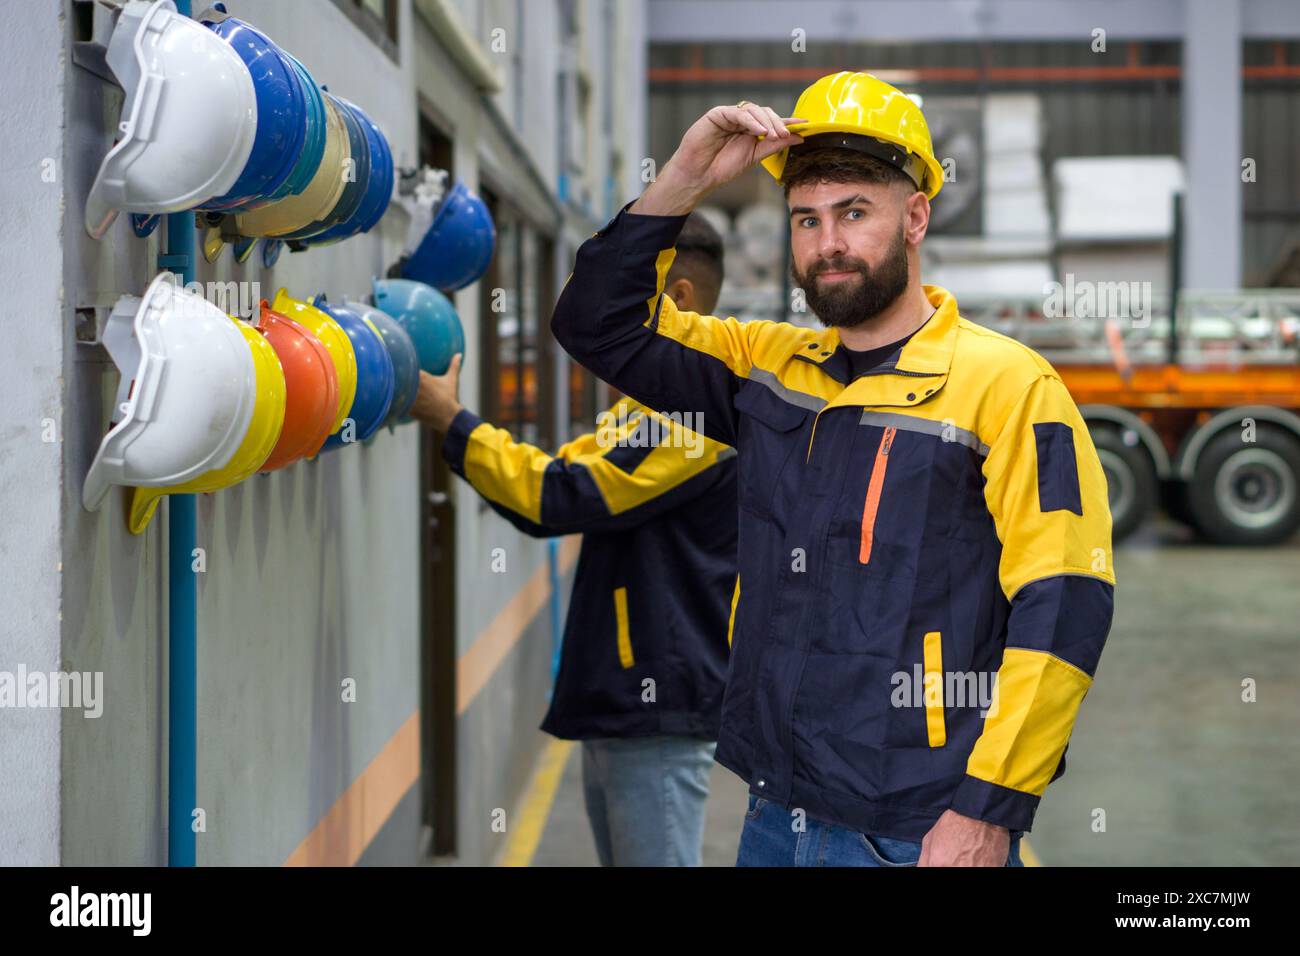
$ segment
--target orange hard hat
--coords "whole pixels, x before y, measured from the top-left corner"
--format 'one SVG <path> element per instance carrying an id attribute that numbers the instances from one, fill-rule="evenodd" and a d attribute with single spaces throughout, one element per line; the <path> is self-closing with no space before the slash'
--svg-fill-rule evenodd
<path id="1" fill-rule="evenodd" d="M 282 468 L 300 459 L 313 456 L 318 453 L 331 430 L 338 404 L 337 372 L 328 352 L 318 337 L 302 324 L 271 309 L 267 301 L 260 302 L 260 318 L 255 327 L 269 342 L 279 358 L 285 374 L 287 397 L 284 425 L 279 440 L 260 471 L 267 472 Z"/>

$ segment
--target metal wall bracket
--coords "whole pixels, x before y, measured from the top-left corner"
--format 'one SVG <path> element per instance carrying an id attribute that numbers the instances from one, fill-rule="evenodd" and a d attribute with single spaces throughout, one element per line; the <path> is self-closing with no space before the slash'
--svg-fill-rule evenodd
<path id="1" fill-rule="evenodd" d="M 90 19 L 90 40 L 75 40 L 72 44 L 72 61 L 75 66 L 82 68 L 114 86 L 121 86 L 107 63 L 107 48 L 123 4 L 117 0 L 73 0 L 74 15 L 71 19 L 74 23 L 81 22 L 87 15 Z"/>
<path id="2" fill-rule="evenodd" d="M 448 171 L 437 167 L 425 166 L 420 166 L 411 168 L 395 167 L 397 182 L 397 195 L 403 197 L 415 196 L 416 188 L 423 183 L 426 171 L 443 174 L 444 192 L 449 192 L 451 187 L 445 184 L 451 178 Z"/>
<path id="3" fill-rule="evenodd" d="M 105 292 L 86 296 L 79 295 L 74 305 L 75 327 L 75 340 L 78 345 L 96 346 L 102 344 L 102 335 L 106 322 L 122 293 Z"/>

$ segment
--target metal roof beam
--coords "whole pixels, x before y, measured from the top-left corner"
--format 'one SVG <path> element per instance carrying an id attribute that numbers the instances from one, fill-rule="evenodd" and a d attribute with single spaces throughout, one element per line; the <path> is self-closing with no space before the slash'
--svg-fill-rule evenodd
<path id="1" fill-rule="evenodd" d="M 649 0 L 647 16 L 651 43 L 748 43 L 781 41 L 797 28 L 806 30 L 808 43 L 884 41 L 939 42 L 995 40 L 1090 40 L 1094 28 L 1106 29 L 1110 41 L 1182 39 L 1189 23 L 1186 0 L 1088 0 L 816 0 Z M 1240 3 L 1242 36 L 1247 39 L 1300 37 L 1300 5 L 1293 0 L 1221 0 L 1227 4 Z"/>

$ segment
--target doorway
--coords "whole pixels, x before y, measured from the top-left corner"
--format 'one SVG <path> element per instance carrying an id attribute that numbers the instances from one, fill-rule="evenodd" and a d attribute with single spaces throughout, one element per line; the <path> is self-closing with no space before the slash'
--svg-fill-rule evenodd
<path id="1" fill-rule="evenodd" d="M 429 429 L 421 429 L 419 453 L 421 512 L 420 580 L 421 584 L 420 653 L 421 844 L 429 856 L 448 856 L 456 854 L 457 789 L 456 716 L 457 707 L 456 594 L 456 536 L 455 515 L 449 491 L 453 477 L 442 456 L 442 436 Z M 439 123 L 430 104 L 421 98 L 419 114 L 419 164 L 447 170 L 453 176 L 454 143 L 445 126 Z"/>

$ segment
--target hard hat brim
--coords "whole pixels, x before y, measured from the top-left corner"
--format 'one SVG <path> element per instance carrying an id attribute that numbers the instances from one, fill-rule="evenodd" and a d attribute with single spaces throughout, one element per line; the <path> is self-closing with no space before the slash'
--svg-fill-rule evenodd
<path id="1" fill-rule="evenodd" d="M 938 161 L 911 150 L 906 143 L 897 138 L 875 132 L 867 136 L 860 126 L 840 123 L 809 123 L 787 124 L 787 128 L 804 138 L 804 142 L 792 148 L 796 149 L 810 147 L 809 140 L 824 134 L 839 133 L 863 136 L 896 146 L 910 156 L 916 156 L 925 167 L 927 180 L 924 190 L 918 184 L 918 189 L 925 192 L 928 198 L 933 199 L 941 189 L 943 181 L 943 170 Z M 761 165 L 780 184 L 791 146 L 761 160 Z"/>

